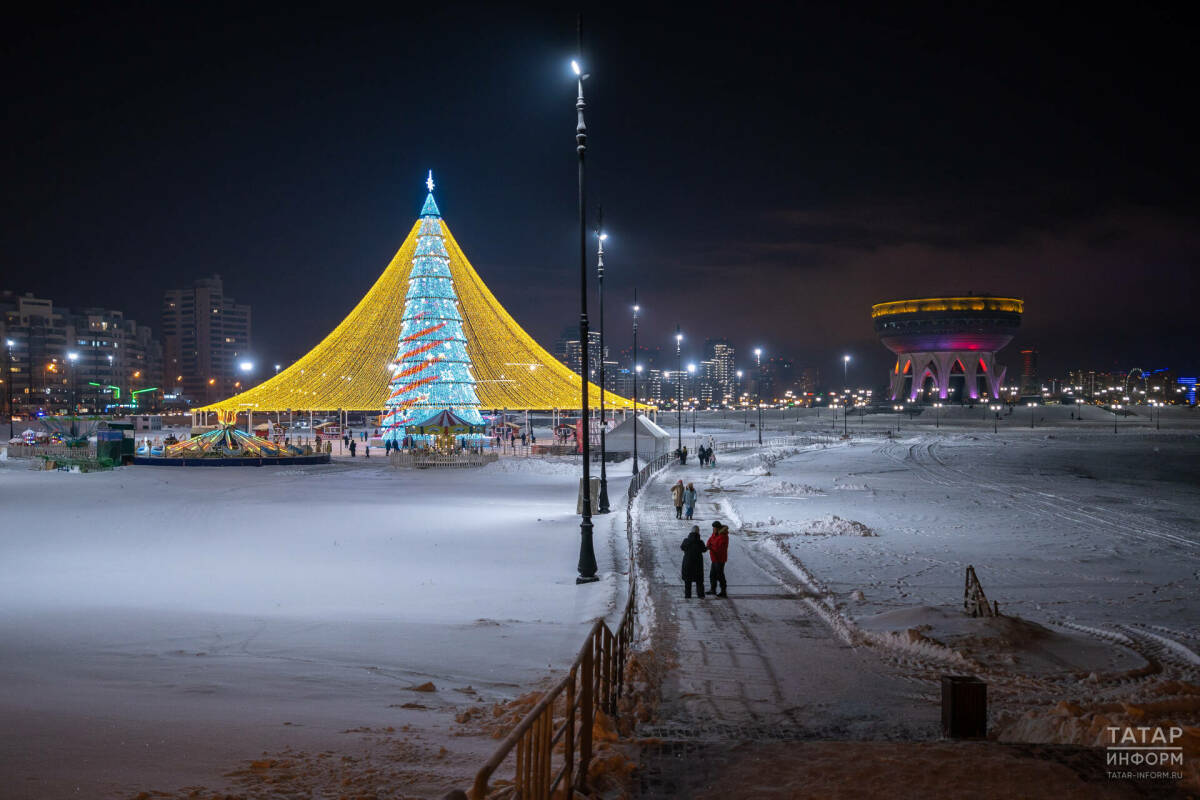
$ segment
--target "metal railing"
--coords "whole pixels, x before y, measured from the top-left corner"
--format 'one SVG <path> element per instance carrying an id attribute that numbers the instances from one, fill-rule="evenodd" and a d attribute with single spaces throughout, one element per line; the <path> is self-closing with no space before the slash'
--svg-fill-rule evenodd
<path id="1" fill-rule="evenodd" d="M 592 738 L 597 710 L 614 717 L 618 712 L 618 702 L 625 690 L 625 669 L 634 636 L 637 605 L 632 506 L 638 492 L 654 475 L 674 460 L 674 455 L 669 453 L 654 458 L 631 479 L 626 508 L 626 529 L 630 560 L 628 598 L 615 632 L 601 619 L 596 620 L 566 677 L 548 691 L 505 739 L 476 775 L 470 796 L 475 800 L 486 800 L 491 777 L 515 751 L 516 761 L 511 796 L 520 800 L 548 800 L 561 789 L 568 798 L 574 790 L 586 793 L 587 774 L 592 758 Z M 562 763 L 556 769 L 554 763 L 560 756 Z"/>
<path id="2" fill-rule="evenodd" d="M 9 458 L 38 458 L 43 457 L 77 459 L 87 459 L 96 457 L 96 449 L 94 444 L 78 447 L 69 447 L 65 445 L 52 445 L 38 444 L 34 445 L 18 444 L 7 444 L 6 446 Z"/>

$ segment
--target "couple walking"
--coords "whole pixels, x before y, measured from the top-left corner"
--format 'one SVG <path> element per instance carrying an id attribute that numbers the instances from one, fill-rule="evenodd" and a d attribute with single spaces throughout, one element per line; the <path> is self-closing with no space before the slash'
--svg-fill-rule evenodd
<path id="1" fill-rule="evenodd" d="M 708 552 L 712 561 L 709 575 L 710 591 L 718 597 L 727 598 L 727 587 L 725 575 L 725 565 L 727 561 L 729 540 L 729 528 L 714 520 L 712 524 L 713 531 L 707 542 L 701 540 L 698 526 L 693 526 L 690 532 L 680 546 L 683 553 L 682 576 L 685 586 L 685 598 L 691 598 L 692 584 L 695 584 L 698 598 L 705 598 L 704 583 L 703 553 Z"/>
<path id="2" fill-rule="evenodd" d="M 692 521 L 697 497 L 697 493 L 692 483 L 687 483 L 686 488 L 680 479 L 671 489 L 676 515 L 676 519 L 684 518 Z"/>

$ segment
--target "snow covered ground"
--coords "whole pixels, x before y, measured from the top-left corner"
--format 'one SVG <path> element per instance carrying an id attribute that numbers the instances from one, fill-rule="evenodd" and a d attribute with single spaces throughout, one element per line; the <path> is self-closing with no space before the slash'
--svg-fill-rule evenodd
<path id="1" fill-rule="evenodd" d="M 360 457 L 320 467 L 195 469 L 137 467 L 92 474 L 29 471 L 23 461 L 0 462 L 0 777 L 4 797 L 33 798 L 130 796 L 141 790 L 177 791 L 186 786 L 251 788 L 264 773 L 263 754 L 291 753 L 294 785 L 313 785 L 386 779 L 391 791 L 433 796 L 467 781 L 496 744 L 454 723 L 463 709 L 513 698 L 573 660 L 590 621 L 623 603 L 625 551 L 624 515 L 598 519 L 596 546 L 602 582 L 577 588 L 578 522 L 573 513 L 578 468 L 558 460 L 505 461 L 476 471 L 392 471 L 383 459 Z M 623 494 L 628 466 L 614 470 L 613 492 Z M 436 692 L 412 691 L 430 681 Z"/>
<path id="2" fill-rule="evenodd" d="M 592 619 L 621 607 L 625 582 L 624 514 L 597 520 L 600 584 L 575 586 L 578 522 L 573 513 L 577 468 L 570 460 L 505 460 L 479 471 L 396 472 L 360 454 L 322 467 L 239 469 L 132 468 L 84 475 L 28 471 L 24 462 L 0 462 L 0 774 L 6 798 L 130 796 L 151 789 L 180 797 L 196 785 L 268 797 L 279 784 L 310 793 L 343 785 L 384 797 L 433 796 L 465 783 L 496 742 L 455 717 L 525 693 L 571 662 Z M 828 409 L 765 413 L 764 437 L 819 434 L 822 444 L 718 453 L 718 468 L 673 470 L 663 477 L 689 477 L 701 492 L 700 520 L 725 519 L 733 530 L 730 600 L 680 606 L 677 547 L 685 529 L 669 517 L 660 480 L 638 513 L 647 569 L 643 622 L 670 623 L 676 699 L 662 725 L 729 724 L 726 733 L 754 735 L 785 721 L 789 735 L 867 738 L 936 736 L 936 674 L 949 668 L 984 672 L 992 682 L 993 715 L 1086 695 L 1108 700 L 1138 692 L 1138 680 L 1107 680 L 1153 661 L 1169 676 L 1195 681 L 1200 664 L 1200 414 L 1166 408 L 1159 431 L 1146 411 L 1116 421 L 1104 410 L 1045 407 L 993 421 L 981 408 L 831 418 Z M 714 411 L 681 420 L 683 442 L 755 440 L 756 415 Z M 968 563 L 1013 622 L 966 621 L 957 613 Z M 610 468 L 612 495 L 623 498 L 629 463 Z M 675 417 L 668 412 L 657 421 L 676 436 Z"/>
<path id="3" fill-rule="evenodd" d="M 1020 412 L 993 425 L 978 409 L 948 409 L 938 416 L 851 415 L 848 440 L 718 453 L 717 468 L 671 467 L 642 494 L 640 552 L 656 615 L 649 645 L 665 650 L 679 662 L 664 684 L 660 717 L 642 731 L 669 742 L 758 741 L 822 738 L 936 738 L 940 674 L 978 674 L 988 681 L 992 730 L 1003 739 L 1097 746 L 1106 724 L 1200 723 L 1200 421 L 1194 410 L 1170 409 L 1158 430 L 1153 418 L 1105 419 L 1071 420 L 1072 408 L 1037 408 L 1032 430 Z M 678 546 L 690 524 L 673 520 L 665 488 L 680 477 L 700 490 L 696 520 L 707 536 L 712 518 L 730 525 L 729 600 L 682 599 Z M 964 571 L 971 564 L 1005 617 L 971 619 L 962 613 Z M 786 433 L 831 435 L 832 419 L 807 409 L 769 419 L 765 439 Z M 747 431 L 716 413 L 699 416 L 695 440 L 685 424 L 684 441 L 745 439 Z M 642 765 L 677 781 L 671 755 Z"/>

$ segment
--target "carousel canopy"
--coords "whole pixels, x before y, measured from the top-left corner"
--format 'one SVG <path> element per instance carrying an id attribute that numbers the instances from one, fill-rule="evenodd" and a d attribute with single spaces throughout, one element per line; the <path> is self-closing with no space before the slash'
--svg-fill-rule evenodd
<path id="1" fill-rule="evenodd" d="M 418 424 L 406 426 L 405 431 L 410 434 L 422 435 L 437 434 L 453 434 L 482 433 L 485 427 L 481 425 L 473 425 L 452 412 L 448 410 L 442 410 Z"/>

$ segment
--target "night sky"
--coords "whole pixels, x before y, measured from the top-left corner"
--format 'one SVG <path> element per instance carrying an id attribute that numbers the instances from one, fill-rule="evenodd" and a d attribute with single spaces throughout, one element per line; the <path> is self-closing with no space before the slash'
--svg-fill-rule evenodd
<path id="1" fill-rule="evenodd" d="M 1199 247 L 1193 82 L 1196 25 L 1172 11 L 1136 6 L 1106 17 L 1094 6 L 858 6 L 743 3 L 719 11 L 596 4 L 586 19 L 590 197 L 605 208 L 610 343 L 628 346 L 628 307 L 635 282 L 645 310 L 642 342 L 666 344 L 678 321 L 696 358 L 703 338 L 719 336 L 837 374 L 844 351 L 854 355 L 860 383 L 882 384 L 890 356 L 873 336 L 868 307 L 879 300 L 969 290 L 1025 297 L 1024 329 L 1000 360 L 1016 367 L 1018 347 L 1038 347 L 1044 375 L 1068 369 L 1200 368 L 1194 335 Z M 129 4 L 29 7 L 7 18 L 2 288 L 30 291 L 74 307 L 108 305 L 158 329 L 161 292 L 218 271 L 233 297 L 253 305 L 256 356 L 264 363 L 294 360 L 335 326 L 387 265 L 420 210 L 426 169 L 433 169 L 442 213 L 477 269 L 513 315 L 548 348 L 578 313 L 574 83 L 575 7 L 414 5 L 400 13 L 338 4 L 306 10 L 251 4 Z"/>

